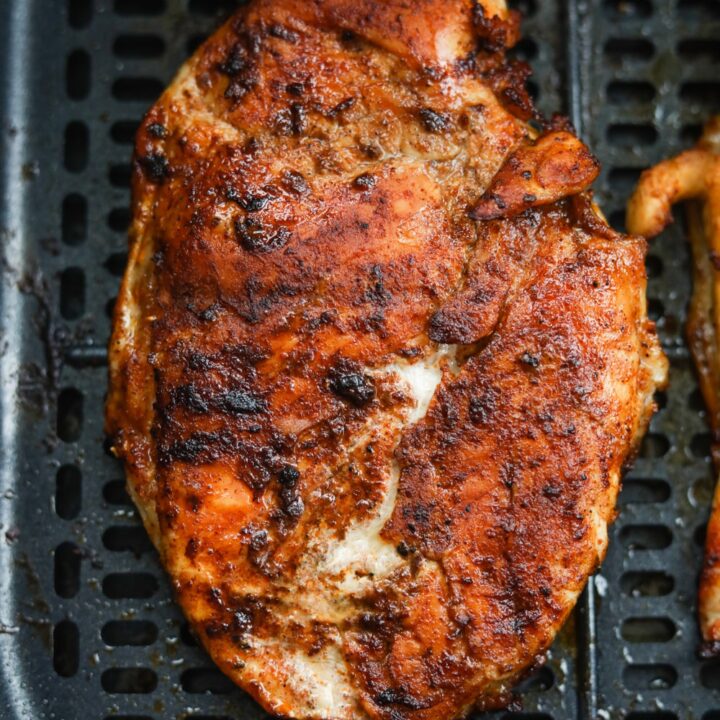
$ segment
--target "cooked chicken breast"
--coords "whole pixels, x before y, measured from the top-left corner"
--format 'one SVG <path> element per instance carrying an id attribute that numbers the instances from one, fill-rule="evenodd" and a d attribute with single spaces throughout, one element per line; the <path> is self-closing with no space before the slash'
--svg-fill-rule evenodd
<path id="1" fill-rule="evenodd" d="M 651 237 L 658 235 L 671 220 L 671 208 L 674 203 L 687 200 L 687 223 L 693 258 L 693 293 L 689 309 L 687 329 L 688 342 L 697 368 L 700 386 L 708 411 L 708 416 L 713 433 L 713 456 L 716 467 L 720 467 L 720 357 L 718 351 L 720 332 L 720 220 L 720 115 L 706 125 L 703 136 L 697 146 L 644 172 L 628 207 L 628 228 L 632 232 Z M 706 538 L 705 559 L 700 581 L 699 602 L 699 616 L 704 645 L 703 652 L 711 655 L 720 654 L 720 482 L 716 487 Z"/>
<path id="2" fill-rule="evenodd" d="M 115 312 L 106 427 L 126 468 L 131 492 L 195 631 L 221 669 L 272 713 L 299 718 L 445 719 L 504 703 L 514 682 L 539 662 L 604 554 L 622 467 L 630 458 L 653 410 L 653 390 L 665 380 L 666 366 L 645 308 L 644 240 L 612 232 L 585 191 L 599 170 L 593 156 L 562 122 L 528 125 L 534 111 L 524 88 L 526 67 L 506 61 L 504 52 L 517 38 L 517 18 L 499 1 L 254 0 L 200 48 L 149 113 L 137 135 L 130 259 Z"/>

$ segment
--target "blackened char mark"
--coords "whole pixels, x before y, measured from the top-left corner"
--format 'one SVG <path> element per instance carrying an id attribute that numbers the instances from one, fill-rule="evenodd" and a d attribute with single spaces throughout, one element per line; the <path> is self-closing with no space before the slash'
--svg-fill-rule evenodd
<path id="1" fill-rule="evenodd" d="M 299 136 L 303 134 L 307 128 L 307 111 L 302 103 L 296 102 L 291 104 L 289 108 L 284 109 L 277 113 L 275 120 L 275 129 L 278 134 L 286 136 Z"/>
<path id="2" fill-rule="evenodd" d="M 336 105 L 326 113 L 328 118 L 333 119 L 337 117 L 346 111 L 350 109 L 355 105 L 357 101 L 357 97 L 348 97 Z"/>
<path id="3" fill-rule="evenodd" d="M 160 153 L 150 153 L 138 158 L 139 165 L 143 173 L 150 182 L 160 184 L 169 176 L 171 171 L 169 162 L 164 154 Z"/>
<path id="4" fill-rule="evenodd" d="M 171 404 L 188 410 L 195 413 L 207 413 L 209 409 L 208 403 L 206 402 L 197 386 L 193 383 L 189 383 L 175 388 L 171 393 Z"/>
<path id="5" fill-rule="evenodd" d="M 270 26 L 269 30 L 269 34 L 273 37 L 284 40 L 292 44 L 296 44 L 299 40 L 299 35 L 294 31 L 280 24 L 277 23 Z"/>
<path id="6" fill-rule="evenodd" d="M 255 33 L 242 33 L 238 41 L 231 48 L 226 58 L 218 67 L 219 71 L 229 77 L 229 82 L 225 91 L 224 96 L 233 103 L 239 102 L 242 98 L 259 84 L 260 79 L 257 67 L 257 57 L 260 46 L 260 39 Z"/>
<path id="7" fill-rule="evenodd" d="M 440 133 L 448 130 L 451 124 L 450 118 L 445 114 L 426 107 L 419 110 L 418 114 L 422 125 L 426 131 L 433 133 Z"/>
<path id="8" fill-rule="evenodd" d="M 291 232 L 286 226 L 281 226 L 276 229 L 255 218 L 243 217 L 235 220 L 235 235 L 240 245 L 248 252 L 259 253 L 269 252 L 280 249 L 286 245 L 291 236 Z"/>
<path id="9" fill-rule="evenodd" d="M 217 408 L 231 415 L 252 415 L 265 412 L 267 409 L 267 402 L 262 398 L 249 392 L 241 390 L 229 390 L 216 399 L 214 403 Z"/>
<path id="10" fill-rule="evenodd" d="M 233 78 L 248 68 L 250 61 L 248 53 L 242 43 L 236 42 L 231 48 L 224 61 L 219 64 L 218 68 L 220 72 Z"/>
<path id="11" fill-rule="evenodd" d="M 296 195 L 307 195 L 310 191 L 309 185 L 301 173 L 289 170 L 282 175 L 282 185 L 284 189 Z"/>
<path id="12" fill-rule="evenodd" d="M 485 9 L 478 0 L 473 0 L 473 22 L 478 40 L 478 46 L 480 50 L 491 54 L 502 53 L 517 42 L 519 36 L 520 14 L 516 11 L 510 11 L 506 20 L 496 16 L 490 17 L 486 14 Z"/>
<path id="13" fill-rule="evenodd" d="M 392 705 L 398 705 L 411 710 L 419 710 L 429 707 L 430 703 L 426 701 L 424 702 L 414 697 L 405 689 L 401 687 L 387 688 L 376 695 L 373 699 L 376 704 L 385 707 Z"/>
<path id="14" fill-rule="evenodd" d="M 375 396 L 375 388 L 373 379 L 367 375 L 363 373 L 361 366 L 354 362 L 346 359 L 341 359 L 331 368 L 328 378 L 328 387 L 335 394 L 357 407 L 363 407 L 372 401 Z"/>

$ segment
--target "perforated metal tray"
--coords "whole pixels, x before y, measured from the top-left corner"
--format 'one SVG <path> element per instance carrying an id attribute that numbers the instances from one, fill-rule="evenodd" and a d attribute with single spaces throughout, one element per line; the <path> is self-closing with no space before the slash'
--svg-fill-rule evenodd
<path id="1" fill-rule="evenodd" d="M 122 469 L 103 449 L 102 406 L 106 383 L 104 346 L 109 332 L 109 312 L 125 262 L 130 144 L 137 121 L 187 55 L 235 4 L 230 0 L 3 0 L 0 4 L 0 231 L 3 267 L 0 318 L 0 717 L 12 720 L 260 718 L 264 714 L 216 670 L 192 641 L 138 518 L 123 489 Z M 652 244 L 648 260 L 650 308 L 671 361 L 671 384 L 633 470 L 627 476 L 606 562 L 552 650 L 547 664 L 522 685 L 523 710 L 496 714 L 507 719 L 629 718 L 633 720 L 720 719 L 720 664 L 696 659 L 695 589 L 712 486 L 708 430 L 682 331 L 689 292 L 689 258 L 680 222 Z M 720 0 L 525 0 L 519 4 L 527 17 L 519 51 L 535 67 L 533 86 L 543 111 L 569 114 L 604 163 L 597 194 L 613 223 L 621 227 L 623 205 L 640 169 L 692 143 L 705 116 L 720 111 Z"/>

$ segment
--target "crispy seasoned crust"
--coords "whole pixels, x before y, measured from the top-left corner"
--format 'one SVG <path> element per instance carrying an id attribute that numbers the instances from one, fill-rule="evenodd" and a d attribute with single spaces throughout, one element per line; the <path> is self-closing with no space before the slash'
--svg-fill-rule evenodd
<path id="1" fill-rule="evenodd" d="M 628 227 L 634 232 L 653 237 L 672 221 L 671 208 L 674 203 L 688 200 L 687 225 L 693 260 L 693 292 L 688 313 L 687 338 L 694 360 L 714 437 L 712 450 L 716 468 L 720 466 L 720 360 L 718 354 L 718 339 L 720 335 L 720 283 L 716 274 L 720 271 L 720 116 L 709 121 L 697 146 L 644 172 L 628 205 Z M 720 654 L 720 483 L 716 488 L 706 536 L 705 555 L 699 589 L 699 620 L 704 643 L 700 653 L 708 656 Z"/>
<path id="2" fill-rule="evenodd" d="M 604 552 L 621 471 L 649 419 L 654 387 L 664 381 L 665 365 L 645 309 L 644 241 L 614 233 L 596 212 L 586 191 L 596 166 L 584 145 L 564 130 L 537 140 L 525 120 L 535 113 L 522 84 L 525 70 L 504 60 L 504 49 L 517 38 L 517 19 L 498 2 L 257 0 L 244 8 L 201 47 L 143 121 L 135 147 L 130 261 L 116 308 L 106 426 L 125 465 L 131 490 L 195 631 L 221 669 L 274 713 L 301 718 L 449 718 L 504 702 L 513 683 L 541 658 Z M 529 179 L 506 170 L 523 157 L 543 176 L 536 201 L 517 207 Z M 507 211 L 483 215 L 478 209 L 490 188 L 508 198 Z"/>

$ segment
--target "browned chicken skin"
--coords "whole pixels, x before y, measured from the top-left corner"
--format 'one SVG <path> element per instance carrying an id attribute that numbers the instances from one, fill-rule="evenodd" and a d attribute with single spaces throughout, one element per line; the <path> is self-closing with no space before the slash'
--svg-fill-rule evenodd
<path id="1" fill-rule="evenodd" d="M 688 231 L 693 257 L 694 280 L 687 325 L 687 337 L 697 369 L 701 389 L 708 411 L 709 420 L 714 433 L 713 456 L 716 467 L 720 467 L 720 360 L 718 342 L 720 335 L 720 281 L 716 275 L 720 270 L 720 115 L 709 122 L 698 145 L 674 158 L 664 161 L 644 173 L 628 206 L 628 227 L 630 231 L 650 237 L 659 234 L 672 219 L 671 208 L 675 202 L 689 201 L 687 209 Z M 705 645 L 703 651 L 709 654 L 720 654 L 720 483 L 716 488 L 706 539 L 705 558 L 700 582 L 699 599 L 700 626 Z"/>
<path id="2" fill-rule="evenodd" d="M 130 489 L 194 630 L 222 670 L 273 713 L 300 718 L 446 719 L 504 702 L 511 686 L 541 658 L 604 554 L 621 472 L 649 421 L 654 388 L 665 381 L 666 365 L 645 310 L 644 240 L 612 232 L 584 192 L 598 170 L 594 158 L 568 129 L 549 125 L 539 136 L 526 122 L 535 112 L 524 89 L 525 67 L 507 62 L 503 50 L 517 38 L 517 18 L 499 1 L 254 0 L 204 44 L 145 118 L 136 142 L 131 256 L 115 314 L 106 427 L 127 470 Z"/>

